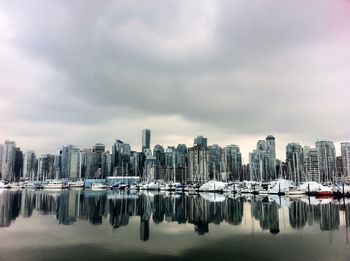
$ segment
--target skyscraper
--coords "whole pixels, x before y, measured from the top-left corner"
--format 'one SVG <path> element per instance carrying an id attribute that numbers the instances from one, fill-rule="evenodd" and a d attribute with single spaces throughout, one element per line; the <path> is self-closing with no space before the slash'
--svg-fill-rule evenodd
<path id="1" fill-rule="evenodd" d="M 349 179 L 350 179 L 350 142 L 345 142 L 341 143 L 341 152 L 342 162 L 343 176 Z"/>
<path id="2" fill-rule="evenodd" d="M 286 159 L 288 178 L 291 180 L 293 180 L 298 183 L 302 181 L 305 181 L 304 172 L 304 160 L 303 149 L 301 145 L 297 143 L 288 143 L 286 149 Z"/>
<path id="3" fill-rule="evenodd" d="M 14 141 L 12 141 L 6 140 L 4 144 L 3 154 L 2 161 L 2 171 L 1 171 L 3 180 L 4 179 L 10 180 L 12 181 L 14 177 L 15 160 L 16 156 L 16 145 Z"/>
<path id="4" fill-rule="evenodd" d="M 194 146 L 205 147 L 207 147 L 207 138 L 204 137 L 200 135 L 198 136 L 194 139 Z"/>
<path id="5" fill-rule="evenodd" d="M 303 152 L 304 158 L 304 167 L 305 177 L 307 181 L 315 181 L 319 182 L 320 181 L 319 162 L 318 153 L 316 148 L 311 148 L 308 146 L 304 146 Z"/>
<path id="6" fill-rule="evenodd" d="M 131 150 L 130 145 L 120 140 L 116 140 L 112 147 L 112 174 L 116 176 L 126 175 L 128 173 L 129 169 L 130 158 L 131 154 Z"/>
<path id="7" fill-rule="evenodd" d="M 62 149 L 62 159 L 61 157 L 62 165 L 62 178 L 78 178 L 80 174 L 80 149 L 73 145 L 64 145 Z"/>
<path id="8" fill-rule="evenodd" d="M 18 146 L 17 148 L 16 148 L 15 157 L 14 175 L 14 176 L 13 180 L 18 181 L 19 181 L 22 175 L 23 167 L 23 153 Z"/>
<path id="9" fill-rule="evenodd" d="M 319 167 L 321 182 L 324 182 L 333 181 L 336 173 L 336 153 L 334 143 L 331 141 L 317 141 L 316 143 L 316 147 L 318 155 L 319 161 Z"/>
<path id="10" fill-rule="evenodd" d="M 142 132 L 142 152 L 146 149 L 150 149 L 151 137 L 151 130 L 147 129 L 143 129 Z"/>
<path id="11" fill-rule="evenodd" d="M 209 178 L 209 151 L 208 147 L 203 147 L 196 145 L 188 149 L 188 174 L 189 180 L 197 182 L 204 182 L 208 180 Z"/>
<path id="12" fill-rule="evenodd" d="M 220 178 L 221 167 L 220 165 L 222 158 L 222 154 L 223 150 L 219 145 L 215 144 L 208 146 L 209 154 L 209 169 L 210 177 L 212 177 L 213 178 L 215 174 L 216 179 Z"/>
<path id="13" fill-rule="evenodd" d="M 34 175 L 36 171 L 36 156 L 34 152 L 35 151 L 29 150 L 25 152 L 23 163 L 23 173 L 22 177 L 27 180 L 34 178 Z"/>
<path id="14" fill-rule="evenodd" d="M 252 180 L 271 180 L 276 178 L 276 165 L 275 138 L 270 135 L 264 140 L 259 140 L 257 143 L 257 147 L 254 151 L 249 154 L 249 169 Z"/>
<path id="15" fill-rule="evenodd" d="M 80 166 L 80 149 L 75 147 L 71 149 L 69 153 L 69 178 L 72 179 L 76 179 L 81 177 Z"/>
<path id="16" fill-rule="evenodd" d="M 105 145 L 101 143 L 98 143 L 93 146 L 92 151 L 95 155 L 96 159 L 96 165 L 97 171 L 99 168 L 101 173 L 102 172 L 101 167 L 102 169 L 102 155 L 105 151 Z"/>
<path id="17" fill-rule="evenodd" d="M 38 180 L 52 179 L 56 178 L 54 171 L 54 161 L 55 157 L 54 155 L 46 154 L 39 157 L 38 160 L 37 179 Z"/>
<path id="18" fill-rule="evenodd" d="M 194 140 L 194 146 L 190 148 L 188 148 L 188 179 L 192 181 L 199 182 L 204 182 L 208 180 L 209 178 L 209 149 L 207 146 L 207 138 L 206 138 L 202 136 L 197 136 Z"/>
<path id="19" fill-rule="evenodd" d="M 275 137 L 271 135 L 269 135 L 266 137 L 267 147 L 267 152 L 269 160 L 268 165 L 269 163 L 269 173 L 270 179 L 272 179 L 277 178 L 276 173 L 276 156 L 275 141 Z"/>
<path id="20" fill-rule="evenodd" d="M 229 175 L 230 180 L 236 180 L 243 179 L 242 175 L 241 177 L 242 171 L 242 159 L 240 149 L 238 145 L 229 145 L 224 148 L 223 157 L 222 164 L 223 162 L 223 168 L 225 172 L 229 173 L 230 177 Z"/>

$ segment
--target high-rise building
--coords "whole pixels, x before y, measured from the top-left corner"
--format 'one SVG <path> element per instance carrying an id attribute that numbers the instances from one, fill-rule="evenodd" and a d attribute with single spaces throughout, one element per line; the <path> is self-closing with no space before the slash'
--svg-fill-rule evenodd
<path id="1" fill-rule="evenodd" d="M 83 178 L 90 179 L 97 178 L 96 175 L 97 167 L 96 169 L 95 158 L 95 153 L 93 153 L 91 149 L 82 149 L 80 152 L 81 161 L 81 165 L 80 170 L 82 179 Z"/>
<path id="2" fill-rule="evenodd" d="M 35 151 L 29 150 L 27 151 L 26 151 L 24 155 L 23 166 L 23 173 L 22 177 L 27 180 L 29 180 L 33 179 L 36 171 L 36 156 L 34 152 Z"/>
<path id="3" fill-rule="evenodd" d="M 3 154 L 2 159 L 2 171 L 1 171 L 3 179 L 12 181 L 14 178 L 15 161 L 16 155 L 16 145 L 14 141 L 12 141 L 6 140 L 4 144 Z"/>
<path id="4" fill-rule="evenodd" d="M 301 145 L 297 143 L 288 143 L 286 147 L 286 154 L 287 174 L 289 179 L 294 181 L 297 183 L 302 182 L 300 181 L 305 181 L 304 170 L 304 160 L 303 149 Z"/>
<path id="5" fill-rule="evenodd" d="M 204 137 L 200 135 L 198 136 L 194 139 L 194 146 L 205 147 L 207 147 L 207 138 Z"/>
<path id="6" fill-rule="evenodd" d="M 71 149 L 69 153 L 69 176 L 67 176 L 71 179 L 77 179 L 81 177 L 80 166 L 80 149 L 75 147 Z"/>
<path id="7" fill-rule="evenodd" d="M 275 142 L 275 138 L 270 135 L 264 140 L 259 140 L 257 143 L 257 147 L 254 151 L 249 154 L 249 171 L 252 179 L 261 181 L 262 180 L 266 180 L 264 181 L 271 180 L 277 178 L 276 173 L 276 161 Z"/>
<path id="8" fill-rule="evenodd" d="M 38 163 L 37 174 L 36 179 L 38 180 L 55 179 L 56 177 L 54 170 L 54 161 L 55 157 L 54 155 L 47 154 L 40 156 L 38 159 Z"/>
<path id="9" fill-rule="evenodd" d="M 142 132 L 142 152 L 146 149 L 150 149 L 151 137 L 151 130 L 147 129 L 143 129 Z"/>
<path id="10" fill-rule="evenodd" d="M 228 178 L 231 180 L 243 180 L 242 171 L 242 158 L 239 146 L 237 145 L 229 145 L 224 148 L 224 150 L 222 156 L 222 163 L 224 172 L 229 174 Z"/>
<path id="11" fill-rule="evenodd" d="M 158 144 L 156 146 L 155 144 L 153 151 L 153 155 L 156 159 L 156 166 L 164 166 L 165 164 L 165 152 L 163 146 L 162 146 Z"/>
<path id="12" fill-rule="evenodd" d="M 208 147 L 205 147 L 196 145 L 188 149 L 188 179 L 191 181 L 198 182 L 202 182 L 202 183 L 208 180 L 209 178 L 209 151 Z"/>
<path id="13" fill-rule="evenodd" d="M 277 178 L 276 173 L 276 156 L 275 141 L 275 137 L 271 135 L 268 135 L 266 138 L 267 148 L 267 152 L 269 160 L 268 165 L 269 163 L 269 173 L 270 179 L 274 179 Z"/>
<path id="14" fill-rule="evenodd" d="M 318 153 L 318 152 L 316 148 L 311 148 L 308 146 L 304 146 L 303 152 L 304 158 L 304 169 L 305 177 L 307 181 L 313 181 L 320 182 L 319 160 Z"/>
<path id="15" fill-rule="evenodd" d="M 265 165 L 266 159 L 266 152 L 262 150 L 258 149 L 256 149 L 249 153 L 249 169 L 250 179 L 254 181 L 261 181 L 266 180 L 266 163 Z"/>
<path id="16" fill-rule="evenodd" d="M 343 176 L 350 180 L 350 142 L 342 142 L 341 145 L 341 154 L 342 160 Z"/>
<path id="17" fill-rule="evenodd" d="M 176 149 L 176 165 L 181 168 L 184 168 L 186 166 L 187 162 L 187 146 L 184 144 L 178 144 L 177 148 Z"/>
<path id="18" fill-rule="evenodd" d="M 70 151 L 75 148 L 77 148 L 73 145 L 64 145 L 62 149 L 62 160 L 61 158 L 62 164 L 62 169 L 61 178 L 69 178 L 70 176 Z"/>
<path id="19" fill-rule="evenodd" d="M 19 181 L 22 175 L 23 169 L 23 153 L 18 146 L 17 148 L 16 146 L 15 160 L 14 175 L 14 179 L 12 180 Z"/>
<path id="20" fill-rule="evenodd" d="M 80 149 L 73 145 L 66 145 L 62 147 L 61 166 L 61 178 L 70 178 L 74 179 L 79 178 L 81 174 L 80 171 Z"/>
<path id="21" fill-rule="evenodd" d="M 130 145 L 125 143 L 120 140 L 116 140 L 112 147 L 112 172 L 114 176 L 119 176 L 128 174 L 130 166 L 129 167 L 131 152 Z"/>
<path id="22" fill-rule="evenodd" d="M 56 178 L 61 178 L 62 176 L 62 150 L 59 150 L 55 156 L 54 157 L 54 174 Z"/>
<path id="23" fill-rule="evenodd" d="M 165 163 L 166 167 L 171 168 L 176 164 L 176 148 L 173 146 L 168 146 L 165 151 Z"/>
<path id="24" fill-rule="evenodd" d="M 344 175 L 343 177 L 343 167 L 342 156 L 337 156 L 336 159 L 336 178 L 337 180 L 342 179 L 343 179 Z"/>
<path id="25" fill-rule="evenodd" d="M 105 178 L 112 175 L 111 167 L 112 163 L 112 154 L 108 151 L 104 152 L 102 154 L 101 160 L 102 158 L 101 169 L 101 178 Z"/>
<path id="26" fill-rule="evenodd" d="M 100 143 L 98 143 L 94 145 L 92 149 L 92 152 L 95 153 L 96 161 L 96 168 L 101 170 L 102 166 L 102 155 L 105 151 L 105 145 Z"/>
<path id="27" fill-rule="evenodd" d="M 333 181 L 336 173 L 336 153 L 334 143 L 331 141 L 317 141 L 316 143 L 316 147 L 318 155 L 319 161 L 320 181 L 323 182 Z"/>
<path id="28" fill-rule="evenodd" d="M 214 174 L 216 179 L 218 179 L 220 178 L 221 170 L 221 161 L 223 149 L 218 145 L 217 144 L 213 144 L 213 145 L 208 146 L 209 154 L 209 174 L 211 178 L 214 178 Z"/>

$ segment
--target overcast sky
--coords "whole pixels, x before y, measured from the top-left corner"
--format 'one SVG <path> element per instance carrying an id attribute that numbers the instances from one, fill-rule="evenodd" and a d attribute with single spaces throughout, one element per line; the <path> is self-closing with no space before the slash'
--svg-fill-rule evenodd
<path id="1" fill-rule="evenodd" d="M 13 139 L 23 150 L 32 149 L 39 153 L 54 153 L 62 144 L 74 144 L 85 149 L 97 142 L 105 143 L 108 149 L 116 138 L 130 143 L 133 149 L 141 149 L 141 128 L 150 128 L 152 132 L 152 144 L 175 145 L 182 142 L 192 146 L 194 136 L 201 134 L 207 137 L 209 144 L 239 144 L 244 154 L 244 162 L 248 161 L 248 152 L 255 148 L 257 140 L 273 134 L 276 138 L 278 156 L 282 158 L 287 142 L 299 141 L 303 145 L 313 145 L 317 139 L 329 139 L 338 142 L 350 140 L 350 1 L 323 0 L 187 1 L 151 1 L 76 1 L 28 1 L 0 0 L 0 140 Z"/>

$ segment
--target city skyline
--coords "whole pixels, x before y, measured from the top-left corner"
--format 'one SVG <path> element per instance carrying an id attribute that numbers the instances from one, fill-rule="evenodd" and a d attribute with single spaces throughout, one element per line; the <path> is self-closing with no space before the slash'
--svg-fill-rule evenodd
<path id="1" fill-rule="evenodd" d="M 75 145 L 63 145 L 53 154 L 47 153 L 40 155 L 31 150 L 23 150 L 17 146 L 15 141 L 6 140 L 4 144 L 0 144 L 0 177 L 7 180 L 32 179 L 42 180 L 53 178 L 66 178 L 74 180 L 80 178 L 106 178 L 112 176 L 136 176 L 140 178 L 149 180 L 160 179 L 175 179 L 183 182 L 187 180 L 197 180 L 202 182 L 206 180 L 219 178 L 226 180 L 241 180 L 249 178 L 251 180 L 272 180 L 282 176 L 297 182 L 308 180 L 314 180 L 326 182 L 338 178 L 349 178 L 349 157 L 350 142 L 342 142 L 340 156 L 337 155 L 333 141 L 316 141 L 313 147 L 293 142 L 288 143 L 285 149 L 285 158 L 276 159 L 276 138 L 272 135 L 267 135 L 265 139 L 259 139 L 256 143 L 256 147 L 249 152 L 249 165 L 244 161 L 239 144 L 231 144 L 221 147 L 220 145 L 208 143 L 208 138 L 200 135 L 194 138 L 191 146 L 181 143 L 176 146 L 157 144 L 153 146 L 150 142 L 152 138 L 150 129 L 142 129 L 141 133 L 142 147 L 141 151 L 134 150 L 129 143 L 116 139 L 110 150 L 103 143 L 97 143 L 89 148 L 80 148 Z"/>
<path id="2" fill-rule="evenodd" d="M 194 136 L 201 134 L 209 138 L 211 144 L 239 144 L 244 155 L 250 152 L 257 140 L 269 134 L 276 135 L 277 158 L 283 156 L 286 143 L 312 144 L 317 140 L 335 140 L 338 153 L 340 142 L 350 140 L 350 126 L 348 118 L 349 104 L 350 29 L 348 25 L 350 6 L 347 1 L 287 1 L 272 3 L 262 1 L 203 1 L 198 2 L 178 1 L 173 3 L 158 1 L 133 3 L 121 2 L 97 4 L 93 1 L 72 2 L 40 1 L 29 2 L 3 1 L 0 5 L 0 78 L 0 140 L 15 140 L 24 148 L 33 149 L 39 153 L 53 152 L 63 144 L 76 144 L 83 148 L 99 142 L 109 144 L 116 138 L 121 137 L 137 150 L 141 149 L 139 130 L 145 127 L 152 129 L 154 138 L 152 144 L 174 145 L 180 142 L 190 145 Z"/>

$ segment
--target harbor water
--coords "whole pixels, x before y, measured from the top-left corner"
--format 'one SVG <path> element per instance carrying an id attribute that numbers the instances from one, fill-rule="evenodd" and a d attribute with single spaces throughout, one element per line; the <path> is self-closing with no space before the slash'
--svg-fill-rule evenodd
<path id="1" fill-rule="evenodd" d="M 192 194 L 147 191 L 139 192 L 76 190 L 47 191 L 43 190 L 10 190 L 2 189 L 0 193 L 0 260 L 160 260 L 350 260 L 349 228 L 350 224 L 350 200 L 346 198 L 338 199 L 301 196 L 297 197 L 262 196 L 206 193 Z"/>

